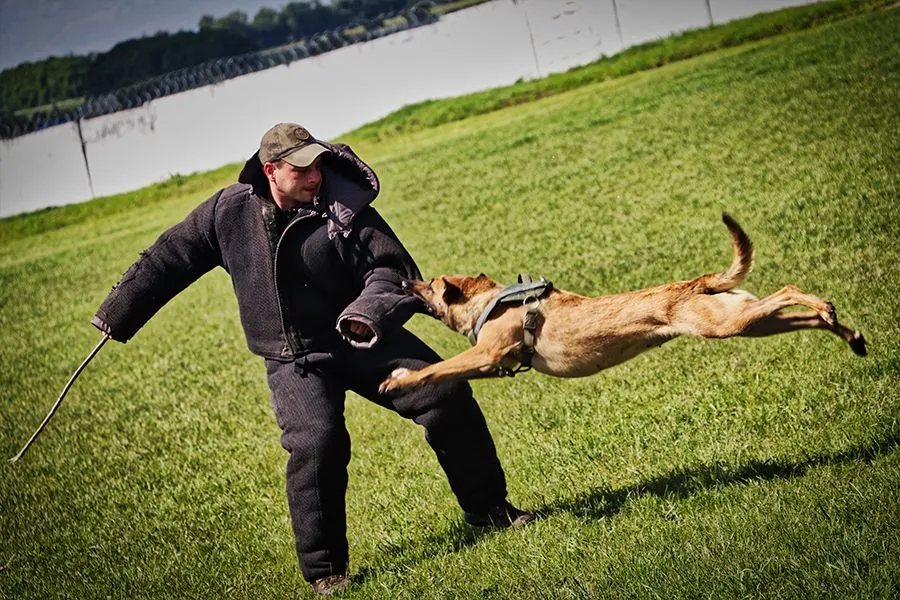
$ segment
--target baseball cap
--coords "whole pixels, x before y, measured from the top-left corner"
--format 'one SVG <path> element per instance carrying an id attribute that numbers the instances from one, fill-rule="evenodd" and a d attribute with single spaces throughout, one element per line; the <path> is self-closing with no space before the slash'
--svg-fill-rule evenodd
<path id="1" fill-rule="evenodd" d="M 320 143 L 303 126 L 293 123 L 279 123 L 267 131 L 260 140 L 259 159 L 261 163 L 283 160 L 296 167 L 307 167 L 319 156 L 330 151 Z"/>

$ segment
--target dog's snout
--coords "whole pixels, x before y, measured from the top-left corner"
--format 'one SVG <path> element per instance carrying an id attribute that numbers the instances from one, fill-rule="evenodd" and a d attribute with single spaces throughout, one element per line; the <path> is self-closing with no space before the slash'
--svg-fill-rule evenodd
<path id="1" fill-rule="evenodd" d="M 413 283 L 411 280 L 405 279 L 401 281 L 401 289 L 406 292 L 408 293 L 412 292 L 413 288 Z"/>

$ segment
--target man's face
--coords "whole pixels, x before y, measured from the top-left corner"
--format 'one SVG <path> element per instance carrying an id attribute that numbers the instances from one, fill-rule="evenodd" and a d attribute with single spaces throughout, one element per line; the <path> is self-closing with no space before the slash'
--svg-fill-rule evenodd
<path id="1" fill-rule="evenodd" d="M 303 204 L 311 204 L 319 190 L 322 182 L 322 176 L 320 168 L 320 161 L 318 157 L 313 163 L 306 167 L 296 167 L 284 161 L 278 161 L 274 163 L 266 163 L 264 170 L 269 178 L 273 196 L 277 194 L 294 203 Z"/>

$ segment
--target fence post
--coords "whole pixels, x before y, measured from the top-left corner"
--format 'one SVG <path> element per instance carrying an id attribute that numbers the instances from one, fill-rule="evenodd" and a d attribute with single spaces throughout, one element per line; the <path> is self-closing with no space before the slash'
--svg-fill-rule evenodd
<path id="1" fill-rule="evenodd" d="M 520 6 L 523 13 L 531 44 L 537 75 L 537 79 L 541 78 L 541 71 L 533 34 L 524 0 L 512 0 L 513 4 Z"/>
<path id="2" fill-rule="evenodd" d="M 620 42 L 620 51 L 625 49 L 619 16 L 617 8 L 617 4 L 616 0 L 611 0 L 613 9 L 616 28 Z"/>
<path id="3" fill-rule="evenodd" d="M 81 124 L 82 118 L 80 115 L 75 121 L 76 127 L 79 139 L 89 185 L 91 195 L 91 199 L 96 197 L 94 191 L 87 153 L 86 152 L 86 143 L 83 136 Z"/>

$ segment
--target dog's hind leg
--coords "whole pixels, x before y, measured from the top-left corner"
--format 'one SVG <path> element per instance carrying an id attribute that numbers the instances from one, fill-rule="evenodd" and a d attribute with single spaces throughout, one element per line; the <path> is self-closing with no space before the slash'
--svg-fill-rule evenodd
<path id="1" fill-rule="evenodd" d="M 790 306 L 803 306 L 814 311 L 827 323 L 833 325 L 837 325 L 837 316 L 834 306 L 829 302 L 807 293 L 792 285 L 788 285 L 780 290 L 760 300 L 760 302 L 767 303 L 773 305 L 778 305 L 782 308 Z"/>
<path id="2" fill-rule="evenodd" d="M 808 311 L 787 313 L 778 311 L 751 324 L 738 335 L 748 337 L 761 337 L 808 329 L 820 329 L 832 332 L 849 344 L 854 353 L 864 357 L 867 353 L 866 342 L 861 332 L 854 330 L 839 323 L 829 324 L 816 311 Z"/>
<path id="3" fill-rule="evenodd" d="M 735 336 L 764 336 L 802 329 L 825 329 L 831 331 L 846 341 L 855 353 L 861 355 L 866 355 L 865 341 L 862 334 L 838 323 L 835 309 L 831 303 L 806 293 L 794 286 L 788 285 L 777 292 L 761 299 L 738 298 L 721 294 L 696 296 L 687 303 L 690 311 L 679 316 L 683 324 L 681 333 L 710 338 L 723 338 Z M 782 309 L 798 305 L 811 308 L 813 312 L 783 313 Z"/>

